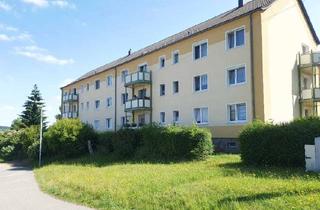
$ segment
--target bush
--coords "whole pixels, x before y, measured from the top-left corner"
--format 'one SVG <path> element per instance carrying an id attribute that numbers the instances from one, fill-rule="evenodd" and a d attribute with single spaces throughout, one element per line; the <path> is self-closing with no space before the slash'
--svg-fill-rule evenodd
<path id="1" fill-rule="evenodd" d="M 287 166 L 304 166 L 305 162 L 304 144 L 314 144 L 314 138 L 320 136 L 320 118 L 309 118 L 307 119 L 301 119 L 293 121 L 294 122 L 275 125 L 270 123 L 256 122 L 246 127 L 240 134 L 241 152 L 241 157 L 244 163 L 254 165 Z"/>
<path id="2" fill-rule="evenodd" d="M 88 153 L 88 140 L 90 140 L 94 146 L 97 139 L 97 136 L 95 132 L 92 127 L 83 123 L 77 119 L 63 119 L 58 121 L 48 129 L 44 136 L 45 140 L 47 144 L 47 152 L 50 156 L 59 157 L 74 157 Z"/>
<path id="3" fill-rule="evenodd" d="M 115 154 L 115 156 L 121 159 L 128 159 L 134 157 L 135 153 L 137 149 L 140 145 L 141 134 L 138 130 L 126 129 L 122 129 L 115 133 L 114 134 L 112 140 L 112 145 L 113 151 Z"/>
<path id="4" fill-rule="evenodd" d="M 23 152 L 23 147 L 20 140 L 20 132 L 16 131 L 6 131 L 8 132 L 1 133 L 0 136 L 0 157 L 5 160 L 23 159 L 26 155 L 24 151 Z"/>
<path id="5" fill-rule="evenodd" d="M 39 154 L 40 136 L 40 127 L 38 126 L 32 126 L 21 130 L 20 133 L 19 138 L 22 145 L 22 148 L 23 152 L 27 158 L 31 160 L 33 159 L 37 159 Z"/>
<path id="6" fill-rule="evenodd" d="M 98 133 L 97 144 L 96 144 L 98 152 L 108 154 L 114 151 L 112 143 L 112 139 L 114 138 L 114 132 L 100 132 L 102 133 Z"/>

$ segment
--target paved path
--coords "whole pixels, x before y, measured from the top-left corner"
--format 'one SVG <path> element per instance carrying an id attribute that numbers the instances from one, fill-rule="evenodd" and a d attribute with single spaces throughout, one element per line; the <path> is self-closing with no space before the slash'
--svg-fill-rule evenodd
<path id="1" fill-rule="evenodd" d="M 35 180 L 33 172 L 30 168 L 17 164 L 12 163 L 10 164 L 0 164 L 0 209 L 3 210 L 90 210 L 84 207 L 75 205 L 62 201 L 56 199 L 52 197 L 41 192 Z"/>

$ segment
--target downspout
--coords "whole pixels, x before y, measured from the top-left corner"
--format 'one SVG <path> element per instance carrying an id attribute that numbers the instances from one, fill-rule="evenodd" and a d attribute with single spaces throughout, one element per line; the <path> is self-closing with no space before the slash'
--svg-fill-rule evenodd
<path id="1" fill-rule="evenodd" d="M 117 129 L 117 78 L 118 80 L 117 75 L 117 67 L 115 67 L 115 97 L 114 102 L 115 100 L 114 104 L 115 102 L 115 111 L 114 118 L 115 116 L 114 125 L 114 129 L 116 133 Z"/>
<path id="2" fill-rule="evenodd" d="M 254 69 L 254 46 L 253 22 L 253 13 L 251 13 L 250 16 L 250 53 L 251 71 L 251 84 L 252 102 L 252 119 L 255 120 L 256 118 L 256 110 L 255 105 L 256 107 L 255 96 L 255 83 L 254 78 L 255 80 Z"/>

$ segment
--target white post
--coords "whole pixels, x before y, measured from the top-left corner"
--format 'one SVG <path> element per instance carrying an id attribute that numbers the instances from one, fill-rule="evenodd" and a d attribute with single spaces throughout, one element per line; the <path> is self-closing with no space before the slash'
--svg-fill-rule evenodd
<path id="1" fill-rule="evenodd" d="M 41 111 L 40 124 L 40 139 L 39 154 L 39 167 L 41 166 L 42 156 L 41 151 L 42 153 L 42 139 L 43 133 L 42 135 L 43 131 L 43 111 L 41 107 Z"/>
<path id="2" fill-rule="evenodd" d="M 315 139 L 315 170 L 318 172 L 320 172 L 320 137 L 319 137 Z"/>

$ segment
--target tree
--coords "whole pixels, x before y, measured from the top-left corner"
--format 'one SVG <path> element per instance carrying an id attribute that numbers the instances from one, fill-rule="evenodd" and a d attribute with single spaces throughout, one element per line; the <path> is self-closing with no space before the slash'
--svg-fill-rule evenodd
<path id="1" fill-rule="evenodd" d="M 40 92 L 38 89 L 37 85 L 35 84 L 33 89 L 28 99 L 23 106 L 24 108 L 24 110 L 20 116 L 21 118 L 22 123 L 29 127 L 33 125 L 40 125 L 41 111 L 45 106 Z M 45 128 L 46 122 L 45 124 L 46 117 L 43 117 L 44 125 Z"/>
<path id="2" fill-rule="evenodd" d="M 11 130 L 15 130 L 17 131 L 21 129 L 26 128 L 26 125 L 23 123 L 21 118 L 19 116 L 17 119 L 13 120 L 11 126 L 10 125 Z"/>

